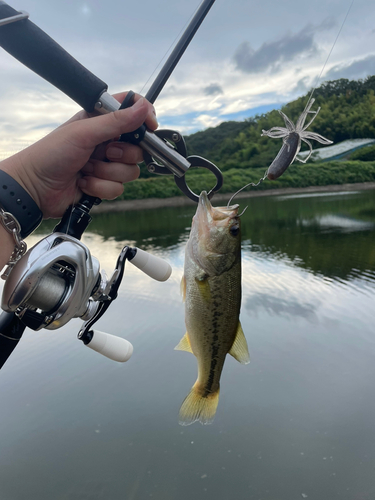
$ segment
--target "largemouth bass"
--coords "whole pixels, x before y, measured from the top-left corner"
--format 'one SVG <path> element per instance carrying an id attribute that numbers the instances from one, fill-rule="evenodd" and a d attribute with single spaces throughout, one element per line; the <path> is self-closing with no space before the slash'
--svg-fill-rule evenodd
<path id="1" fill-rule="evenodd" d="M 175 349 L 188 351 L 196 356 L 198 364 L 198 378 L 181 407 L 179 417 L 180 425 L 189 425 L 198 420 L 203 424 L 211 423 L 215 415 L 219 398 L 220 378 L 227 353 L 243 364 L 249 363 L 248 346 L 239 319 L 241 300 L 241 248 L 240 219 L 238 215 L 238 205 L 213 208 L 204 190 L 200 196 L 197 210 L 194 217 L 188 242 L 186 247 L 184 273 L 181 286 L 185 304 L 185 320 L 187 332 Z"/>

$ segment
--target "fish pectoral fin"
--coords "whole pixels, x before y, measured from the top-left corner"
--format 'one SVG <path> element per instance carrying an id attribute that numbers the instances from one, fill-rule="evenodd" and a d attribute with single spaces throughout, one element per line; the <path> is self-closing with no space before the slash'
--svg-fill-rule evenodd
<path id="1" fill-rule="evenodd" d="M 185 275 L 183 275 L 181 280 L 180 287 L 181 294 L 183 298 L 183 302 L 185 302 L 186 296 L 186 280 Z"/>
<path id="2" fill-rule="evenodd" d="M 207 278 L 206 274 L 204 277 L 200 278 L 195 278 L 195 281 L 198 286 L 198 289 L 201 296 L 205 302 L 210 302 L 211 298 L 211 292 L 209 283 L 207 279 Z"/>
<path id="3" fill-rule="evenodd" d="M 229 354 L 242 364 L 249 364 L 250 360 L 247 343 L 240 321 L 239 320 L 238 324 L 236 336 L 232 346 L 229 352 Z"/>
<path id="4" fill-rule="evenodd" d="M 174 349 L 175 350 L 179 350 L 189 352 L 193 354 L 193 353 L 188 335 L 187 331 L 179 343 Z"/>

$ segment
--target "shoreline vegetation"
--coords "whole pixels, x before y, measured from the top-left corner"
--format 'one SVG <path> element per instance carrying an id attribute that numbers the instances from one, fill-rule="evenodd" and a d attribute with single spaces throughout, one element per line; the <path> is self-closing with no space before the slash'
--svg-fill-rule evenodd
<path id="1" fill-rule="evenodd" d="M 243 192 L 248 193 L 266 191 L 273 191 L 274 189 L 303 188 L 314 186 L 326 186 L 330 185 L 375 182 L 375 158 L 370 161 L 354 160 L 340 160 L 301 164 L 293 163 L 280 179 L 272 181 L 267 179 L 256 187 L 248 186 Z M 125 185 L 124 192 L 118 200 L 140 200 L 152 198 L 161 199 L 176 197 L 185 197 L 174 182 L 173 175 L 161 175 L 147 178 L 140 178 Z M 228 170 L 222 170 L 224 182 L 219 194 L 233 194 L 249 183 L 258 183 L 265 173 L 265 167 L 258 168 L 232 168 Z M 193 169 L 185 174 L 187 184 L 193 192 L 199 195 L 202 190 L 208 190 L 215 185 L 216 179 L 212 173 L 204 169 Z M 364 155 L 368 149 L 375 152 L 375 145 L 360 149 Z"/>
<path id="2" fill-rule="evenodd" d="M 231 195 L 249 183 L 256 183 L 264 176 L 266 169 L 273 161 L 282 146 L 282 140 L 269 138 L 261 132 L 279 126 L 284 126 L 283 119 L 277 111 L 273 111 L 247 119 L 241 122 L 229 121 L 185 137 L 188 155 L 198 155 L 215 163 L 223 173 L 224 183 L 214 202 L 227 202 Z M 260 196 L 307 192 L 326 192 L 342 190 L 366 189 L 375 183 L 375 144 L 370 144 L 340 154 L 330 153 L 329 146 L 323 158 L 319 159 L 316 152 L 305 164 L 295 161 L 281 177 L 275 181 L 266 180 L 256 187 L 247 187 L 236 199 L 251 196 Z M 315 102 L 312 110 L 321 109 L 310 129 L 320 134 L 338 145 L 348 140 L 359 139 L 375 139 L 375 75 L 364 80 L 350 81 L 346 79 L 325 82 L 314 92 Z M 125 185 L 124 194 L 115 202 L 105 202 L 94 210 L 98 212 L 130 210 L 194 204 L 183 195 L 174 182 L 173 175 L 155 175 L 150 173 L 143 163 L 139 179 Z M 214 186 L 216 181 L 213 174 L 205 169 L 193 168 L 186 173 L 186 181 L 191 190 L 197 194 Z M 295 124 L 305 107 L 309 97 L 309 93 L 281 107 L 281 109 Z"/>
<path id="3" fill-rule="evenodd" d="M 167 198 L 151 198 L 130 200 L 106 201 L 90 210 L 92 214 L 111 213 L 140 210 L 154 209 L 168 207 L 191 206 L 195 206 L 195 202 L 183 196 L 176 196 Z M 297 194 L 327 193 L 350 192 L 368 190 L 375 190 L 375 182 L 365 182 L 363 183 L 337 184 L 321 186 L 313 186 L 294 188 L 294 187 L 270 189 L 259 191 L 243 191 L 236 196 L 234 203 L 240 199 L 251 197 L 278 196 L 285 196 Z M 215 206 L 220 202 L 227 203 L 232 193 L 227 193 L 223 194 L 217 193 L 212 200 Z"/>

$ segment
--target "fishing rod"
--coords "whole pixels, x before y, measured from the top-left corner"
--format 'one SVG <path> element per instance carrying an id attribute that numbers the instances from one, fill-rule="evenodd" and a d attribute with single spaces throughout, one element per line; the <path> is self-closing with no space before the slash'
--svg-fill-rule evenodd
<path id="1" fill-rule="evenodd" d="M 57 329 L 78 317 L 85 321 L 77 336 L 90 348 L 116 361 L 126 362 L 133 353 L 133 346 L 124 339 L 95 330 L 93 326 L 106 311 L 116 297 L 123 277 L 126 261 L 130 262 L 154 279 L 164 281 L 170 277 L 171 269 L 168 263 L 140 249 L 126 246 L 121 251 L 111 278 L 107 279 L 104 272 L 100 272 L 100 263 L 80 240 L 91 220 L 90 209 L 101 202 L 99 198 L 83 195 L 79 202 L 68 208 L 61 220 L 50 235 L 43 239 L 28 251 L 19 251 L 4 273 L 5 282 L 1 303 L 3 311 L 0 316 L 0 368 L 6 362 L 21 338 L 26 327 L 36 330 L 44 328 L 51 330 Z M 130 107 L 134 102 L 134 92 L 130 91 L 121 104 L 108 93 L 108 85 L 83 66 L 43 31 L 29 20 L 29 14 L 23 11 L 18 12 L 4 1 L 0 0 L 0 46 L 26 66 L 66 94 L 89 113 L 103 114 Z M 120 140 L 139 145 L 144 150 L 144 158 L 149 171 L 161 175 L 173 175 L 177 185 L 186 196 L 197 202 L 200 198 L 186 185 L 185 174 L 191 168 L 204 168 L 213 172 L 216 178 L 216 185 L 210 192 L 210 197 L 222 187 L 223 179 L 220 170 L 211 162 L 198 156 L 187 156 L 186 145 L 180 132 L 169 130 L 149 131 L 144 123 L 138 130 L 121 136 Z M 159 95 L 215 0 L 203 0 L 201 4 L 147 93 L 146 98 L 153 103 Z M 11 219 L 8 226 L 22 239 L 33 231 L 40 221 L 24 233 L 15 215 L 17 209 L 11 201 L 0 199 L 0 215 Z"/>

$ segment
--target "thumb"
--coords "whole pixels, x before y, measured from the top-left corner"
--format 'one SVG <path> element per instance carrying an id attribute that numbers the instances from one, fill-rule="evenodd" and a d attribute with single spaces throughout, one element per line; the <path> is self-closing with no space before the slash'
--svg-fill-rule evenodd
<path id="1" fill-rule="evenodd" d="M 71 132 L 74 137 L 74 141 L 78 146 L 89 149 L 94 147 L 103 142 L 116 138 L 124 133 L 132 132 L 141 126 L 146 119 L 149 110 L 147 101 L 142 97 L 132 106 L 122 110 L 118 110 L 107 114 L 78 121 L 71 124 Z"/>

